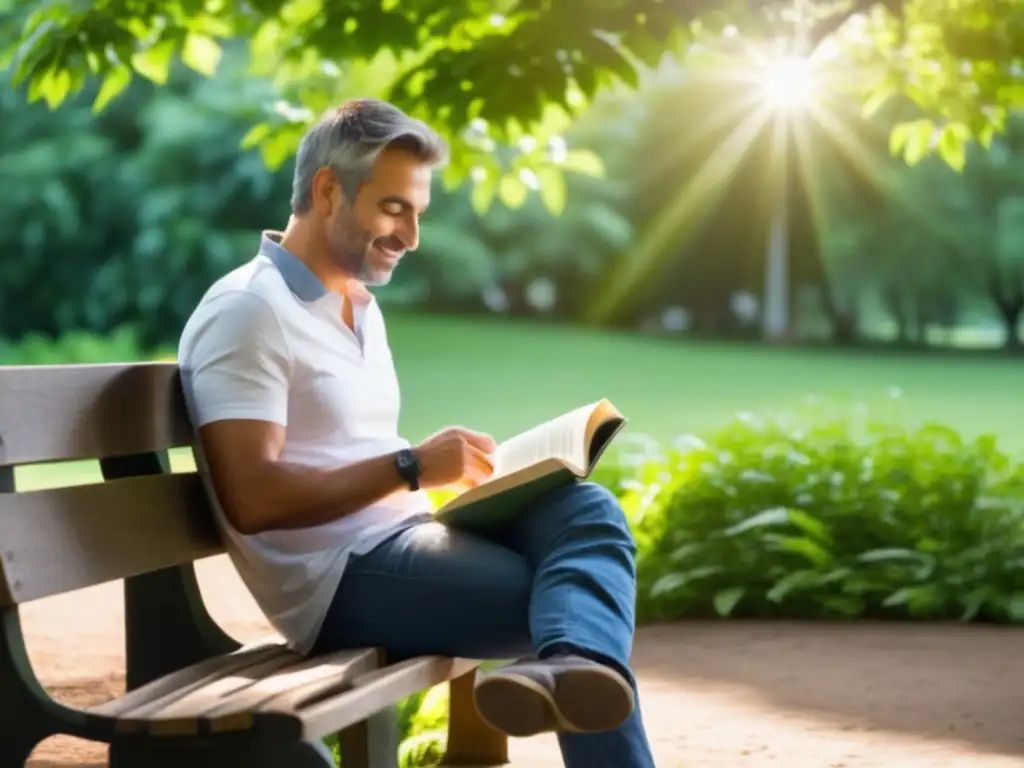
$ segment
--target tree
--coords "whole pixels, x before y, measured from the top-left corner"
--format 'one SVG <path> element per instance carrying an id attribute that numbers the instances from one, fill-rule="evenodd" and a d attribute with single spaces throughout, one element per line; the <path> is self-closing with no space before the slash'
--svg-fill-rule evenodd
<path id="1" fill-rule="evenodd" d="M 25 15 L 20 34 L 0 61 L 12 64 L 15 83 L 27 83 L 29 100 L 44 98 L 52 107 L 93 80 L 102 83 L 94 99 L 98 109 L 117 96 L 136 73 L 157 83 L 165 82 L 174 58 L 207 75 L 218 67 L 223 39 L 249 40 L 254 70 L 275 73 L 286 101 L 246 138 L 249 144 L 261 144 L 271 166 L 289 155 L 309 121 L 343 94 L 376 92 L 444 130 L 455 150 L 446 178 L 452 185 L 468 177 L 510 205 L 523 198 L 524 172 L 530 168 L 543 184 L 566 170 L 598 174 L 601 166 L 589 152 L 556 152 L 551 144 L 602 87 L 617 84 L 636 86 L 643 70 L 658 64 L 666 53 L 682 55 L 696 38 L 717 37 L 730 25 L 756 40 L 781 36 L 804 40 L 812 47 L 834 38 L 846 57 L 861 65 L 866 79 L 856 86 L 872 109 L 894 93 L 903 93 L 945 121 L 934 143 L 931 128 L 903 134 L 893 146 L 911 160 L 936 148 L 955 163 L 968 136 L 986 141 L 1002 126 L 1007 110 L 1024 103 L 1024 91 L 1015 75 L 1024 45 L 1024 0 L 741 0 L 647 0 L 583 2 L 541 0 L 373 2 L 304 0 L 205 3 L 198 0 L 52 0 L 30 11 L 16 11 L 13 0 L 0 0 L 0 14 Z M 517 148 L 517 153 L 500 167 L 491 148 L 494 142 Z"/>
<path id="2" fill-rule="evenodd" d="M 869 74 L 859 87 L 868 115 L 896 97 L 908 100 L 925 117 L 894 127 L 890 148 L 912 165 L 936 150 L 957 171 L 964 167 L 967 139 L 975 139 L 987 149 L 994 135 L 1004 132 L 1009 115 L 1024 106 L 1024 81 L 1020 80 L 1024 57 L 1024 0 L 891 0 L 883 5 L 857 0 L 854 5 L 867 12 L 840 30 L 837 39 L 850 64 Z"/>

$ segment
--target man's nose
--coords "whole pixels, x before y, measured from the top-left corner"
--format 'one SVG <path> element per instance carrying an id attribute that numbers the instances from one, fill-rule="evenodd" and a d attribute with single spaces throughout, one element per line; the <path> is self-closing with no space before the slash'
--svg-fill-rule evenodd
<path id="1" fill-rule="evenodd" d="M 414 216 L 410 216 L 403 221 L 402 230 L 399 235 L 406 249 L 412 251 L 418 249 L 419 239 L 419 228 L 418 219 Z"/>

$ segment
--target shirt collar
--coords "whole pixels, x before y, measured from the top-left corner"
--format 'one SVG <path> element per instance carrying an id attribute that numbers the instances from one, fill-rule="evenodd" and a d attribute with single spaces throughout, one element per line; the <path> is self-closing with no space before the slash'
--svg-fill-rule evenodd
<path id="1" fill-rule="evenodd" d="M 271 230 L 262 232 L 259 253 L 270 260 L 281 274 L 289 288 L 302 302 L 314 302 L 327 295 L 328 290 L 321 280 L 314 274 L 304 262 L 280 244 L 283 233 Z"/>
<path id="2" fill-rule="evenodd" d="M 375 299 L 362 283 L 353 279 L 349 283 L 346 295 L 342 295 L 329 290 L 324 284 L 301 259 L 280 244 L 284 233 L 273 230 L 264 230 L 261 236 L 259 253 L 273 263 L 280 273 L 291 291 L 303 302 L 312 303 L 331 297 L 339 301 L 350 300 L 356 309 L 363 308 L 372 303 Z"/>

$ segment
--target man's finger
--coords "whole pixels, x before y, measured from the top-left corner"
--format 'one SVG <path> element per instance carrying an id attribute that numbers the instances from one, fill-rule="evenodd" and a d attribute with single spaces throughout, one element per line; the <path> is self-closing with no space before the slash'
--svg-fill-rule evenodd
<path id="1" fill-rule="evenodd" d="M 480 471 L 485 477 L 489 477 L 493 472 L 493 464 L 489 456 L 478 448 L 470 445 L 469 449 L 470 459 L 470 466 Z"/>
<path id="2" fill-rule="evenodd" d="M 488 434 L 460 427 L 456 428 L 470 445 L 486 454 L 492 454 L 496 448 L 496 441 Z"/>

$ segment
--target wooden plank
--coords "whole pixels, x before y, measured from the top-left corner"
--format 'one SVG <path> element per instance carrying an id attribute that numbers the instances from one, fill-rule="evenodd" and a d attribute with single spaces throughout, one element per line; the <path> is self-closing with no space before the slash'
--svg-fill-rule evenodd
<path id="1" fill-rule="evenodd" d="M 332 676 L 339 670 L 348 673 L 348 679 L 357 677 L 358 673 L 376 667 L 377 653 L 370 648 L 352 651 L 343 651 L 328 655 L 308 657 L 296 656 L 279 665 L 243 669 L 221 678 L 212 684 L 195 690 L 165 706 L 143 712 L 128 712 L 127 717 L 145 716 L 157 720 L 197 717 L 209 719 L 253 710 L 261 702 L 291 688 Z"/>
<path id="2" fill-rule="evenodd" d="M 337 731 L 347 725 L 358 722 L 411 695 L 465 674 L 477 665 L 476 661 L 438 656 L 428 656 L 410 659 L 387 667 L 352 680 L 352 690 L 337 696 L 320 701 L 315 700 L 298 710 L 298 717 L 302 720 L 303 739 L 319 739 Z M 274 717 L 265 704 L 259 711 L 265 716 Z"/>
<path id="3" fill-rule="evenodd" d="M 177 366 L 172 363 L 146 363 L 142 364 L 88 365 L 0 366 L 0 467 L 41 462 L 108 457 L 162 450 L 190 445 L 193 439 L 179 382 Z"/>
<path id="4" fill-rule="evenodd" d="M 180 697 L 211 683 L 223 676 L 255 665 L 280 655 L 286 655 L 294 653 L 278 640 L 265 640 L 248 645 L 229 655 L 212 658 L 173 673 L 127 693 L 121 697 L 89 709 L 89 714 L 101 717 L 120 717 L 133 710 L 139 710 L 143 707 L 170 701 L 169 697 Z"/>
<path id="5" fill-rule="evenodd" d="M 214 720 L 221 716 L 239 712 L 257 710 L 291 712 L 313 699 L 339 693 L 351 686 L 352 681 L 376 669 L 380 661 L 380 655 L 376 649 L 355 649 L 310 658 L 307 662 L 289 668 L 247 687 L 233 695 L 222 698 L 219 704 L 205 710 L 201 715 L 208 720 Z"/>
<path id="6" fill-rule="evenodd" d="M 207 683 L 193 688 L 181 694 L 173 693 L 125 712 L 118 718 L 117 729 L 122 732 L 137 732 L 145 730 L 154 735 L 164 736 L 198 734 L 200 726 L 200 712 L 219 699 L 293 665 L 302 658 L 299 654 L 290 651 L 270 656 L 255 663 L 217 675 Z M 225 718 L 237 729 L 248 729 L 251 725 L 251 716 L 247 713 L 240 713 L 242 717 Z M 228 726 L 220 730 L 230 730 Z"/>
<path id="7" fill-rule="evenodd" d="M 200 559 L 224 551 L 201 480 L 196 473 L 189 473 L 124 479 L 97 484 L 26 493 L 0 495 L 0 577 L 6 585 L 7 596 L 0 587 L 0 607 L 47 597 Z"/>

